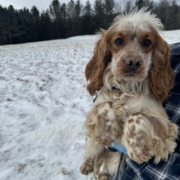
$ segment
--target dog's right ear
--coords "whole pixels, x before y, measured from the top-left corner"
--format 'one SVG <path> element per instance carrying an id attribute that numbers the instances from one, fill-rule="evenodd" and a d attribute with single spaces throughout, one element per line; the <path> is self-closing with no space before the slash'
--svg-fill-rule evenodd
<path id="1" fill-rule="evenodd" d="M 90 60 L 86 66 L 85 72 L 86 80 L 88 81 L 87 90 L 89 91 L 90 95 L 95 95 L 97 91 L 99 91 L 103 85 L 103 75 L 106 68 L 108 62 L 111 58 L 110 52 L 108 50 L 108 46 L 106 41 L 105 38 L 106 31 L 101 29 L 98 33 L 98 34 L 102 35 L 96 44 L 96 45 L 92 59 Z"/>
<path id="2" fill-rule="evenodd" d="M 154 30 L 154 34 L 156 39 L 156 45 L 154 49 L 153 61 L 149 73 L 148 77 L 149 79 L 148 81 L 151 92 L 156 99 L 157 100 L 163 103 L 168 97 L 171 89 L 173 88 L 175 79 L 175 74 L 172 68 L 171 69 L 170 58 L 170 48 L 167 42 L 155 31 Z"/>

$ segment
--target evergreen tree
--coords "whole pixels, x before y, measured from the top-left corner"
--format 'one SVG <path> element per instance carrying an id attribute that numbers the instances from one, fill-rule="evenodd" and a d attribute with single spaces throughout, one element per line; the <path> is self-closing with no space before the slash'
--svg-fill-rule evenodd
<path id="1" fill-rule="evenodd" d="M 135 5 L 138 9 L 141 9 L 144 5 L 144 0 L 136 0 Z"/>
<path id="2" fill-rule="evenodd" d="M 114 11 L 115 1 L 113 0 L 104 0 L 104 5 L 105 3 L 104 7 L 105 11 L 105 15 L 110 16 L 112 16 L 114 12 L 113 9 Z"/>
<path id="3" fill-rule="evenodd" d="M 31 29 L 30 34 L 29 34 L 32 41 L 38 41 L 39 37 L 39 35 L 41 32 L 40 33 L 38 29 L 39 27 L 40 15 L 39 11 L 36 6 L 33 6 L 31 10 Z"/>
<path id="4" fill-rule="evenodd" d="M 76 17 L 80 17 L 80 16 L 82 12 L 82 3 L 81 5 L 80 0 L 77 0 L 75 6 L 75 15 Z"/>
<path id="5" fill-rule="evenodd" d="M 6 20 L 6 13 L 7 9 L 2 7 L 1 5 L 0 7 L 0 44 L 5 44 L 9 41 L 8 40 L 7 38 L 8 34 L 7 30 L 5 26 Z"/>
<path id="6" fill-rule="evenodd" d="M 22 43 L 26 42 L 39 41 L 53 39 L 63 38 L 76 35 L 87 34 L 92 34 L 100 28 L 104 28 L 107 29 L 115 16 L 124 10 L 130 12 L 134 4 L 133 1 L 128 0 L 126 1 L 120 0 L 116 1 L 116 6 L 115 4 L 115 0 L 95 0 L 93 8 L 89 0 L 86 1 L 85 7 L 81 4 L 81 0 L 72 0 L 68 3 L 60 4 L 59 0 L 53 0 L 50 4 L 49 9 L 40 13 L 37 7 L 33 6 L 30 10 L 26 8 L 16 10 L 12 5 L 7 8 L 0 5 L 0 44 Z M 158 3 L 154 2 L 151 0 L 136 0 L 135 4 L 138 9 L 146 7 L 153 12 L 160 18 L 166 29 L 170 30 L 173 29 L 180 29 L 180 23 L 179 19 L 180 15 L 180 7 L 179 0 L 162 0 Z"/>
<path id="7" fill-rule="evenodd" d="M 83 15 L 88 16 L 92 16 L 93 15 L 93 11 L 90 3 L 89 0 L 87 0 L 86 4 L 83 10 Z"/>
<path id="8" fill-rule="evenodd" d="M 94 20 L 96 29 L 101 28 L 99 27 L 104 28 L 105 28 L 104 21 L 106 20 L 104 19 L 105 13 L 105 6 L 103 2 L 101 1 L 103 0 L 96 0 L 94 4 L 94 15 L 95 13 Z"/>
<path id="9" fill-rule="evenodd" d="M 40 15 L 39 30 L 38 28 L 39 34 L 39 39 L 40 41 L 44 40 L 48 40 L 53 39 L 53 36 L 51 32 L 52 32 L 52 23 L 51 19 L 49 15 L 49 12 L 47 11 L 42 11 L 41 15 Z"/>
<path id="10" fill-rule="evenodd" d="M 93 18 L 93 11 L 90 3 L 89 0 L 87 0 L 86 4 L 83 10 L 82 26 L 82 30 L 81 31 L 83 35 L 86 34 L 94 34 L 95 30 Z"/>
<path id="11" fill-rule="evenodd" d="M 125 8 L 125 12 L 127 12 L 127 13 L 131 11 L 132 9 L 132 1 L 127 1 Z"/>
<path id="12" fill-rule="evenodd" d="M 52 1 L 49 7 L 50 11 L 49 10 L 52 19 L 53 19 L 54 24 L 54 28 L 56 36 L 56 38 L 60 38 L 60 25 L 61 21 L 60 10 L 61 6 L 59 1 L 57 0 L 52 0 Z"/>
<path id="13" fill-rule="evenodd" d="M 104 22 L 104 27 L 107 28 L 109 27 L 112 22 L 114 18 L 114 11 L 115 1 L 113 0 L 104 0 L 104 13 L 105 13 L 104 17 L 106 20 Z"/>
<path id="14" fill-rule="evenodd" d="M 165 28 L 166 29 L 168 25 L 168 23 L 170 16 L 170 5 L 168 1 L 169 0 L 161 0 L 159 4 L 158 3 L 158 7 L 157 14 L 158 16 L 161 20 Z"/>
<path id="15" fill-rule="evenodd" d="M 71 1 L 67 4 L 67 9 L 68 15 L 67 13 L 68 21 L 68 30 L 67 34 L 68 36 L 72 36 L 74 33 L 75 27 L 74 29 L 74 24 L 75 10 L 75 2 L 73 0 L 69 0 Z"/>
<path id="16" fill-rule="evenodd" d="M 76 3 L 72 0 L 67 4 L 68 20 L 69 24 L 68 35 L 71 36 L 80 34 L 81 24 L 81 20 L 82 6 L 79 0 L 76 1 Z"/>
<path id="17" fill-rule="evenodd" d="M 31 18 L 31 14 L 29 10 L 30 9 L 24 8 L 22 10 L 21 8 L 18 12 L 17 17 L 18 24 L 20 28 L 21 36 L 16 39 L 16 43 L 18 43 L 31 42 L 32 40 L 30 35 L 31 33 L 31 27 L 32 23 L 30 22 L 32 22 Z"/>
<path id="18" fill-rule="evenodd" d="M 149 0 L 136 0 L 135 5 L 138 9 L 140 9 L 144 7 L 147 7 L 148 10 L 153 10 L 154 6 L 154 5 L 153 1 Z"/>
<path id="19" fill-rule="evenodd" d="M 19 36 L 20 36 L 19 29 L 19 27 L 17 23 L 16 11 L 14 9 L 12 5 L 10 5 L 6 11 L 5 9 L 5 17 L 4 21 L 5 20 L 4 24 L 6 29 L 7 38 L 10 44 L 14 43 L 13 42 L 13 38 L 15 38 Z"/>
<path id="20" fill-rule="evenodd" d="M 103 17 L 105 14 L 105 6 L 103 2 L 101 1 L 103 0 L 96 0 L 94 4 L 94 12 L 97 17 Z"/>
<path id="21" fill-rule="evenodd" d="M 67 12 L 66 8 L 67 10 L 66 4 L 62 4 L 61 8 L 60 8 L 61 22 L 61 28 L 60 29 L 61 37 L 65 38 L 66 36 L 67 38 L 67 26 L 68 28 L 67 21 Z"/>
<path id="22" fill-rule="evenodd" d="M 167 27 L 166 26 L 167 31 L 169 29 L 178 29 L 178 25 L 180 24 L 179 20 L 180 16 L 180 11 L 176 0 L 172 0 L 170 10 L 170 16 Z"/>

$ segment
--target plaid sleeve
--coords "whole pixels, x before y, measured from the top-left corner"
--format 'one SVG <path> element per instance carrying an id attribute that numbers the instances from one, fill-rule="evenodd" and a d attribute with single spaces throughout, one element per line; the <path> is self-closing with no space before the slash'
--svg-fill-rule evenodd
<path id="1" fill-rule="evenodd" d="M 153 157 L 149 162 L 141 164 L 140 165 L 133 161 L 127 157 L 126 159 L 126 163 L 122 171 L 121 165 L 122 160 L 125 155 L 122 153 L 119 165 L 118 172 L 113 178 L 113 180 L 180 180 L 180 136 L 178 141 L 177 139 L 177 147 L 175 151 L 175 153 L 170 154 L 167 162 L 162 160 L 156 166 L 153 162 Z M 178 43 L 171 46 L 172 50 L 171 63 L 171 65 L 174 70 L 176 76 L 175 77 L 175 85 L 173 89 L 170 93 L 169 97 L 166 102 L 165 101 L 164 108 L 165 108 L 170 120 L 174 123 L 178 124 L 180 128 L 180 43 Z"/>
<path id="2" fill-rule="evenodd" d="M 126 161 L 128 165 L 126 171 L 126 172 L 122 178 L 122 180 L 132 180 L 136 179 L 145 180 L 180 180 L 180 154 L 176 153 L 174 153 L 169 156 L 168 161 L 162 161 L 156 165 L 153 163 L 153 159 L 148 162 L 149 163 L 144 163 L 140 165 L 132 161 L 128 158 L 127 157 L 127 161 Z M 129 168 L 129 173 L 128 171 Z"/>

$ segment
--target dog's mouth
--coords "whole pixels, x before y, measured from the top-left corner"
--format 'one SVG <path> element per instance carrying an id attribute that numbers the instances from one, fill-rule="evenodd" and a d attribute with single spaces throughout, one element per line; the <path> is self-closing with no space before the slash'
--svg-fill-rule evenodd
<path id="1" fill-rule="evenodd" d="M 118 74 L 118 76 L 116 75 L 115 77 L 120 80 L 131 81 L 135 80 L 138 81 L 141 79 L 138 73 L 134 72 L 126 72 L 128 73 Z"/>
<path id="2" fill-rule="evenodd" d="M 132 72 L 128 72 L 130 73 L 126 73 L 122 76 L 128 77 L 131 77 L 136 76 L 136 73 Z"/>
<path id="3" fill-rule="evenodd" d="M 136 72 L 127 72 L 129 73 L 125 73 L 121 75 L 120 79 L 127 81 L 140 81 L 144 80 L 145 77 L 140 74 Z"/>
<path id="4" fill-rule="evenodd" d="M 131 81 L 142 81 L 147 77 L 147 73 L 146 69 L 142 66 L 142 67 L 136 70 L 119 69 L 118 68 L 116 69 L 112 69 L 112 72 L 115 77 L 120 80 Z"/>
<path id="5" fill-rule="evenodd" d="M 139 72 L 135 71 L 127 71 L 129 72 L 125 72 L 121 75 L 122 77 L 123 78 L 138 78 L 139 76 Z"/>

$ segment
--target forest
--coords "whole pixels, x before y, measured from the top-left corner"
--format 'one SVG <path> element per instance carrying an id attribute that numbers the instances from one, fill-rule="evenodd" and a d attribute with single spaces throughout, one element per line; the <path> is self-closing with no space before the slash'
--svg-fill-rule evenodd
<path id="1" fill-rule="evenodd" d="M 180 29 L 180 5 L 179 0 L 160 0 L 158 3 L 150 0 L 95 0 L 92 5 L 89 0 L 83 5 L 80 0 L 71 0 L 66 3 L 62 3 L 58 0 L 52 0 L 50 4 L 48 9 L 41 11 L 34 5 L 31 9 L 25 8 L 16 10 L 11 4 L 9 7 L 4 7 L 0 4 L 0 45 L 21 43 L 32 42 L 56 39 L 61 39 L 79 35 L 95 34 L 96 31 L 100 28 L 107 29 L 113 21 L 114 17 L 120 13 L 128 12 L 136 8 L 139 9 L 143 7 L 146 7 L 154 13 L 159 17 L 164 25 L 164 30 L 171 30 Z"/>

